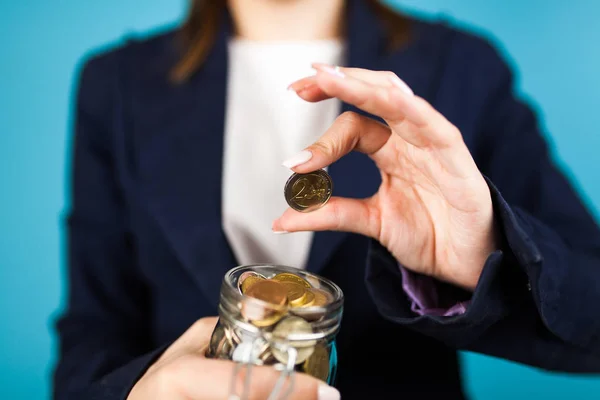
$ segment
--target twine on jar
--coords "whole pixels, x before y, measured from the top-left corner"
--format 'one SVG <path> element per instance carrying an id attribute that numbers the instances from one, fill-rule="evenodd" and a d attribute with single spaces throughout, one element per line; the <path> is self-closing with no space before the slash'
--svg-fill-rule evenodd
<path id="1" fill-rule="evenodd" d="M 262 345 L 261 340 L 253 340 L 255 341 L 242 343 L 238 348 L 238 352 L 235 362 L 235 366 L 233 370 L 229 396 L 227 400 L 247 400 L 250 394 L 251 374 L 254 363 L 254 358 L 256 347 Z M 294 390 L 295 372 L 294 368 L 298 354 L 296 349 L 290 346 L 284 345 L 275 345 L 283 352 L 287 353 L 287 364 L 277 364 L 274 368 L 281 372 L 272 391 L 267 400 L 286 400 Z M 237 394 L 236 386 L 238 374 L 242 372 L 245 367 L 246 373 L 243 382 L 241 394 Z M 289 384 L 286 391 L 279 397 L 283 387 L 289 377 Z"/>
<path id="2" fill-rule="evenodd" d="M 285 400 L 290 396 L 293 391 L 294 385 L 295 372 L 294 368 L 297 356 L 297 350 L 292 347 L 288 346 L 284 349 L 287 352 L 288 358 L 286 365 L 281 364 L 283 367 L 280 375 L 271 394 L 270 395 L 267 400 L 276 400 L 278 395 L 282 388 L 285 383 L 286 378 L 290 378 L 290 383 L 286 392 L 282 396 L 281 400 Z"/>

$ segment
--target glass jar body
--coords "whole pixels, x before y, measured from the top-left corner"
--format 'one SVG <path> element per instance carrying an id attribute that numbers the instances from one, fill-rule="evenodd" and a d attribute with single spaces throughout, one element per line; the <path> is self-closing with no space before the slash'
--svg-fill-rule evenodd
<path id="1" fill-rule="evenodd" d="M 308 374 L 331 385 L 335 383 L 337 367 L 336 335 L 339 329 L 342 313 L 343 295 L 340 289 L 332 282 L 317 275 L 286 266 L 260 265 L 248 265 L 234 268 L 227 273 L 223 281 L 219 309 L 219 320 L 213 332 L 206 357 L 256 365 L 268 365 Z M 302 278 L 315 289 L 327 294 L 328 302 L 319 306 L 293 307 L 269 304 L 242 294 L 240 278 L 249 273 L 255 273 L 268 279 L 279 274 L 293 274 Z"/>

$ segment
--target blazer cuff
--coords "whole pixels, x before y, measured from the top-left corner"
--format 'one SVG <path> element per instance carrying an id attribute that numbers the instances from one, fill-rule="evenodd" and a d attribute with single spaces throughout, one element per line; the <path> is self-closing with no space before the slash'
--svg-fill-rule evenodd
<path id="1" fill-rule="evenodd" d="M 403 278 L 403 269 L 398 267 L 398 263 L 382 245 L 375 241 L 371 241 L 366 270 L 366 283 L 371 296 L 381 315 L 385 318 L 451 344 L 461 346 L 479 337 L 488 327 L 508 314 L 509 302 L 508 294 L 525 293 L 528 289 L 528 282 L 524 266 L 540 258 L 539 252 L 528 235 L 527 229 L 515 215 L 494 185 L 486 177 L 491 193 L 495 216 L 499 232 L 499 249 L 491 254 L 486 261 L 476 288 L 470 297 L 458 288 L 450 288 L 441 282 L 436 282 L 436 287 L 455 291 L 455 304 L 466 301 L 464 312 L 445 315 L 448 310 L 438 307 L 434 313 L 416 312 L 413 304 L 416 298 L 409 293 Z"/>

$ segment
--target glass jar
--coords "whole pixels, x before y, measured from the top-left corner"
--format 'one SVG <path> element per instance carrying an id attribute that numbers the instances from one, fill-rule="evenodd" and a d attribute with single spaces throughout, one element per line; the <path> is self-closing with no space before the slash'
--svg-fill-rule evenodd
<path id="1" fill-rule="evenodd" d="M 213 332 L 206 354 L 207 358 L 224 359 L 254 365 L 272 365 L 282 371 L 297 371 L 311 375 L 331 385 L 335 383 L 337 364 L 336 342 L 335 338 L 340 326 L 343 310 L 343 294 L 340 288 L 331 281 L 312 273 L 292 267 L 260 264 L 240 266 L 232 269 L 224 276 L 221 287 L 219 309 L 219 320 Z M 276 300 L 268 302 L 254 296 L 250 296 L 248 291 L 242 290 L 242 282 L 250 275 L 257 275 L 268 280 L 293 274 L 301 278 L 310 285 L 312 293 L 321 293 L 327 297 L 326 301 L 307 303 L 300 306 L 291 299 L 287 301 Z"/>

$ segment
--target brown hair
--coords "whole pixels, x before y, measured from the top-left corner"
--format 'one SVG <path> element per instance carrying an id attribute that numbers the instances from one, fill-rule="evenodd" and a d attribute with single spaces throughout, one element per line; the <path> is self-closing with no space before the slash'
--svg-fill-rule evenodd
<path id="1" fill-rule="evenodd" d="M 193 0 L 187 18 L 181 29 L 179 38 L 183 45 L 183 54 L 171 72 L 171 77 L 174 82 L 183 82 L 202 66 L 216 38 L 223 13 L 227 0 Z M 385 6 L 380 0 L 366 0 L 377 14 L 386 28 L 388 36 L 388 46 L 393 49 L 401 46 L 409 40 L 409 19 Z"/>

